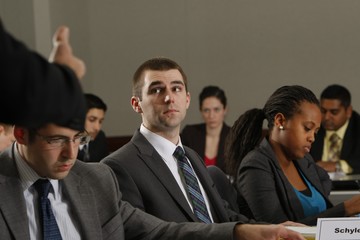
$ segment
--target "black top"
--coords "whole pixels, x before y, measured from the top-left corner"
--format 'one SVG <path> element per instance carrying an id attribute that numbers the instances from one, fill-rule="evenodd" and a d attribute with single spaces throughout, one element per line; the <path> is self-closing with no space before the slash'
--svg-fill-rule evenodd
<path id="1" fill-rule="evenodd" d="M 182 144 L 188 146 L 194 150 L 200 155 L 203 160 L 205 156 L 206 127 L 206 123 L 201 123 L 203 124 L 186 125 L 182 131 L 181 136 L 181 140 Z M 221 170 L 225 172 L 224 157 L 224 150 L 225 140 L 230 130 L 230 127 L 224 123 L 220 134 L 220 138 L 219 142 L 218 151 L 216 159 L 216 164 Z"/>

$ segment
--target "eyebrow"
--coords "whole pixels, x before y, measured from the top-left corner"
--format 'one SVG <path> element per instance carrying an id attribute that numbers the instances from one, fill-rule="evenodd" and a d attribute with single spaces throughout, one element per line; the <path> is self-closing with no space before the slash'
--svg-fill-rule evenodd
<path id="1" fill-rule="evenodd" d="M 321 107 L 321 110 L 332 111 L 336 111 L 342 109 L 340 107 L 338 108 L 327 108 Z"/>
<path id="2" fill-rule="evenodd" d="M 59 134 L 55 134 L 55 135 L 44 136 L 44 137 L 49 138 L 66 138 L 70 139 L 70 137 L 63 135 Z M 82 133 L 81 131 L 77 133 L 73 136 L 76 137 L 82 134 L 83 132 Z"/>
<path id="3" fill-rule="evenodd" d="M 149 87 L 151 87 L 159 85 L 166 85 L 161 81 L 154 81 L 150 83 Z M 185 85 L 183 81 L 181 80 L 174 80 L 173 82 L 172 80 L 170 84 L 173 85 L 177 85 L 177 84 L 185 86 L 183 85 Z"/>

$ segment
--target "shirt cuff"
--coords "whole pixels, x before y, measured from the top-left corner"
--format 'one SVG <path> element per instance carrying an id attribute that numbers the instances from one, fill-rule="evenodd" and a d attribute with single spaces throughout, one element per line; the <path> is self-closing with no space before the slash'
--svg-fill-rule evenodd
<path id="1" fill-rule="evenodd" d="M 340 163 L 340 167 L 343 172 L 347 174 L 351 174 L 353 171 L 353 170 L 349 164 L 344 160 L 340 160 L 339 163 Z"/>

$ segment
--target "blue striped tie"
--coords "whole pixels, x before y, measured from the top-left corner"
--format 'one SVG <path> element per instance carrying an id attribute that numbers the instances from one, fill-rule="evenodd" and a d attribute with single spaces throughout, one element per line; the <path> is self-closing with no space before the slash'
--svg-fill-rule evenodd
<path id="1" fill-rule="evenodd" d="M 178 146 L 173 154 L 173 155 L 177 160 L 178 165 L 182 172 L 186 183 L 186 187 L 190 197 L 193 206 L 193 210 L 195 214 L 199 220 L 205 223 L 212 223 L 205 203 L 204 198 L 201 192 L 198 181 L 193 171 L 185 156 L 184 150 L 179 146 Z"/>
<path id="2" fill-rule="evenodd" d="M 61 235 L 55 218 L 52 211 L 50 201 L 48 198 L 48 194 L 50 189 L 52 186 L 49 180 L 47 179 L 38 179 L 34 184 L 34 186 L 39 196 L 39 206 L 40 220 L 42 227 L 43 236 L 43 240 L 62 240 Z"/>

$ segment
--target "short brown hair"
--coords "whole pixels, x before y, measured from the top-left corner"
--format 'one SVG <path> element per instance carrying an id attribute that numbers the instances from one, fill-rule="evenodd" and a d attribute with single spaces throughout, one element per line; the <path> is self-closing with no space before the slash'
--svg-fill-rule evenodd
<path id="1" fill-rule="evenodd" d="M 161 71 L 165 71 L 169 70 L 176 69 L 180 72 L 183 78 L 185 86 L 186 91 L 188 91 L 187 80 L 186 74 L 184 72 L 180 65 L 178 64 L 174 61 L 170 59 L 163 57 L 157 57 L 148 60 L 141 64 L 135 72 L 133 78 L 133 83 L 132 92 L 133 96 L 137 97 L 142 98 L 141 90 L 144 84 L 143 77 L 143 73 L 147 70 Z"/>

